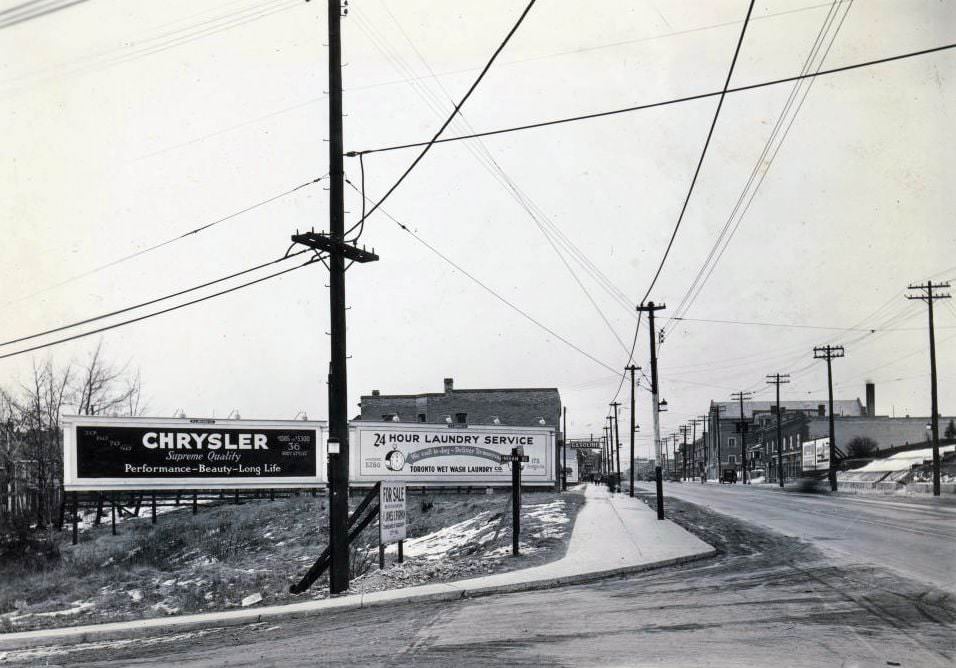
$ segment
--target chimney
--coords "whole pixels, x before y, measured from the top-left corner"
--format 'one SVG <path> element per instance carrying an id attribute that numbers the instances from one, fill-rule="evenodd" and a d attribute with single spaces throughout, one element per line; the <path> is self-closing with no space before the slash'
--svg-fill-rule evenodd
<path id="1" fill-rule="evenodd" d="M 371 391 L 371 395 L 374 396 L 380 396 L 380 391 L 376 389 L 374 389 Z"/>
<path id="2" fill-rule="evenodd" d="M 866 415 L 869 417 L 875 417 L 876 413 L 875 408 L 875 384 L 872 382 L 867 382 L 865 386 L 866 398 Z"/>
<path id="3" fill-rule="evenodd" d="M 444 378 L 444 392 L 447 394 L 453 392 L 453 378 Z"/>

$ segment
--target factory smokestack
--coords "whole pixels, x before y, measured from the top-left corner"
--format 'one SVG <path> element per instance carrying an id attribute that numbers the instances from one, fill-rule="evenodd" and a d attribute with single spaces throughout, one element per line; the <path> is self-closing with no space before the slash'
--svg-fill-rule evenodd
<path id="1" fill-rule="evenodd" d="M 875 400 L 875 384 L 872 382 L 867 382 L 865 386 L 866 396 L 866 415 L 869 417 L 875 417 L 876 413 Z"/>

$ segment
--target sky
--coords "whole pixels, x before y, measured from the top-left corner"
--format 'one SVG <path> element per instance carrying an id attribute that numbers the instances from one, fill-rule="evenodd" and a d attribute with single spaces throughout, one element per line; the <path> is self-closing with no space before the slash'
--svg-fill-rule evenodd
<path id="1" fill-rule="evenodd" d="M 0 207 L 3 340 L 26 336 L 191 287 L 283 256 L 296 230 L 328 227 L 327 183 L 321 181 L 278 196 L 328 173 L 325 3 L 277 0 L 131 2 L 91 0 L 0 30 Z M 726 95 L 684 219 L 650 298 L 664 304 L 660 372 L 664 435 L 740 389 L 769 400 L 766 373 L 791 373 L 783 399 L 825 398 L 826 366 L 812 357 L 814 345 L 844 344 L 847 356 L 833 363 L 836 398 L 864 398 L 864 381 L 877 383 L 877 414 L 929 415 L 929 370 L 926 304 L 905 299 L 907 284 L 956 279 L 954 50 L 819 77 L 808 90 L 785 83 Z M 557 387 L 567 408 L 571 436 L 600 433 L 610 400 L 630 400 L 620 375 L 635 340 L 635 362 L 649 374 L 647 321 L 633 311 L 650 284 L 681 210 L 719 100 L 714 98 L 435 146 L 366 225 L 360 242 L 376 249 L 381 261 L 352 267 L 347 275 L 350 404 L 356 413 L 360 394 L 440 391 L 443 377 L 454 377 L 456 387 Z M 37 361 L 83 364 L 100 340 L 108 359 L 140 371 L 150 414 L 258 418 L 327 417 L 325 377 L 329 358 L 327 272 L 319 263 L 223 296 L 111 331 L 0 360 L 0 387 L 16 388 Z M 586 114 L 722 90 L 748 8 L 745 0 L 610 0 L 600 3 L 538 0 L 445 136 Z M 353 0 L 342 23 L 345 150 L 360 151 L 426 140 L 433 135 L 525 8 L 522 1 Z M 836 67 L 956 42 L 956 4 L 934 0 L 774 1 L 757 1 L 733 72 L 732 87 L 797 75 L 806 64 Z M 952 300 L 936 302 L 940 412 L 956 414 L 956 307 Z M 364 158 L 366 196 L 376 201 L 417 155 L 416 148 L 369 154 Z M 650 454 L 649 399 L 644 378 L 637 392 L 640 454 Z M 95 327 L 89 326 L 0 348 L 5 354 Z M 148 252 L 119 260 L 265 201 L 269 202 Z M 705 263 L 729 220 L 734 233 L 715 264 Z M 347 225 L 361 217 L 361 196 L 347 187 Z M 219 285 L 225 288 L 295 264 L 298 258 Z M 679 307 L 702 267 L 707 278 L 694 300 Z M 346 158 L 347 178 L 361 184 L 359 159 Z M 182 297 L 129 314 L 129 318 L 187 300 Z M 746 212 L 732 215 L 743 192 Z"/>

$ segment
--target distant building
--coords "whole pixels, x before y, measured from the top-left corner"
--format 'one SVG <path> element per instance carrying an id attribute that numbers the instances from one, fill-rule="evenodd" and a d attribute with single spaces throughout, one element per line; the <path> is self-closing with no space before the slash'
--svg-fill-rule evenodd
<path id="1" fill-rule="evenodd" d="M 382 394 L 377 390 L 361 397 L 359 419 L 371 421 L 391 421 L 397 417 L 399 422 L 410 422 L 467 425 L 542 426 L 551 426 L 560 434 L 560 421 L 562 406 L 557 388 L 515 388 L 455 389 L 453 378 L 444 378 L 444 392 L 399 395 L 395 394 Z"/>
<path id="2" fill-rule="evenodd" d="M 707 443 L 689 453 L 695 458 L 693 470 L 697 472 L 700 457 L 706 458 L 707 474 L 714 478 L 723 467 L 739 469 L 741 462 L 741 444 L 746 441 L 748 470 L 763 471 L 769 480 L 777 480 L 777 454 L 776 403 L 772 401 L 743 401 L 743 412 L 748 431 L 739 432 L 740 402 L 710 402 Z M 846 453 L 850 442 L 857 437 L 872 438 L 880 451 L 902 446 L 925 444 L 929 439 L 929 417 L 894 417 L 875 415 L 875 384 L 867 383 L 865 388 L 867 400 L 866 406 L 857 399 L 834 400 L 834 421 L 835 443 L 838 453 Z M 785 479 L 793 479 L 801 474 L 802 442 L 829 436 L 828 400 L 781 401 L 781 418 L 782 454 Z M 951 418 L 940 417 L 941 438 L 943 430 Z M 712 436 L 719 433 L 720 465 L 717 460 L 717 442 Z M 719 409 L 719 430 L 716 416 Z"/>

